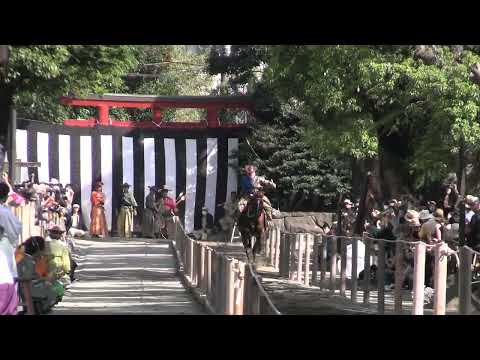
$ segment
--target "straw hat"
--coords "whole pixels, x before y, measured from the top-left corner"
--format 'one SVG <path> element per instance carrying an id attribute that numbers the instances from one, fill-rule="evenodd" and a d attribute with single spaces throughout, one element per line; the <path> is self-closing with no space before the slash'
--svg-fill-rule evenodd
<path id="1" fill-rule="evenodd" d="M 414 226 L 418 226 L 420 225 L 419 220 L 419 214 L 417 211 L 413 210 L 408 210 L 404 217 L 405 220 L 409 225 Z"/>
<path id="2" fill-rule="evenodd" d="M 419 214 L 419 220 L 429 220 L 433 218 L 433 215 L 427 210 L 422 210 Z"/>
<path id="3" fill-rule="evenodd" d="M 465 207 L 469 209 L 476 203 L 479 201 L 479 198 L 471 195 L 467 195 L 465 198 Z"/>
<path id="4" fill-rule="evenodd" d="M 437 221 L 441 222 L 445 221 L 443 209 L 437 208 L 439 209 L 436 209 L 433 215 L 433 216 Z"/>
<path id="5" fill-rule="evenodd" d="M 54 233 L 61 233 L 65 232 L 60 226 L 56 225 L 53 225 L 48 228 L 48 230 L 49 232 Z"/>
<path id="6" fill-rule="evenodd" d="M 80 208 L 80 205 L 79 204 L 75 204 L 71 207 L 76 208 Z"/>

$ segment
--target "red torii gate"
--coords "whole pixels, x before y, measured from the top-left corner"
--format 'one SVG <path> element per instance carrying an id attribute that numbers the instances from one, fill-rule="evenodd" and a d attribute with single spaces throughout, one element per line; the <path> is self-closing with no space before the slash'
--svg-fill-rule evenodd
<path id="1" fill-rule="evenodd" d="M 252 99 L 248 96 L 174 96 L 124 95 L 115 94 L 113 95 L 94 95 L 83 97 L 61 97 L 59 102 L 65 105 L 85 107 L 96 107 L 98 110 L 98 118 L 80 119 L 69 119 L 64 121 L 64 125 L 80 127 L 108 126 L 132 128 L 142 128 L 146 129 L 163 128 L 191 128 L 241 128 L 245 126 L 241 124 L 221 124 L 218 114 L 221 109 L 240 109 L 252 111 L 253 105 Z M 198 122 L 162 122 L 162 111 L 168 108 L 195 108 L 206 109 L 207 116 L 205 120 Z M 153 116 L 151 121 L 122 121 L 112 120 L 109 116 L 109 108 L 116 107 L 146 109 L 152 109 Z"/>

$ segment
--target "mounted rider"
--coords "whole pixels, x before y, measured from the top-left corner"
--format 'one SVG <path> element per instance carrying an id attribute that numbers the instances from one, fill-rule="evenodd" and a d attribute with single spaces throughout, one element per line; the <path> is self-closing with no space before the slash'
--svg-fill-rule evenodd
<path id="1" fill-rule="evenodd" d="M 265 211 L 268 224 L 271 223 L 273 219 L 273 208 L 270 201 L 267 197 L 263 192 L 263 189 L 269 187 L 275 189 L 276 187 L 274 182 L 256 174 L 257 167 L 248 163 L 244 168 L 245 174 L 241 179 L 241 187 L 242 195 L 239 201 L 238 207 L 240 212 L 243 212 L 248 202 L 252 198 L 257 195 L 262 196 L 263 203 L 263 207 Z"/>

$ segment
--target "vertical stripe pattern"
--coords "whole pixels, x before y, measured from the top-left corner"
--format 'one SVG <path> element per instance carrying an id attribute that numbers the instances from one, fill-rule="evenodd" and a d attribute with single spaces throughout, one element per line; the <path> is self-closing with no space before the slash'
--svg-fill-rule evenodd
<path id="1" fill-rule="evenodd" d="M 217 171 L 218 146 L 216 138 L 207 138 L 207 171 L 206 175 L 205 198 L 205 206 L 210 214 L 215 218 L 216 202 Z"/>
<path id="2" fill-rule="evenodd" d="M 28 138 L 26 130 L 16 129 L 16 157 L 23 162 L 28 161 L 28 151 L 27 138 Z M 17 173 L 19 173 L 21 182 L 28 180 L 28 171 L 27 167 L 21 167 L 19 170 L 17 167 Z"/>
<path id="3" fill-rule="evenodd" d="M 67 164 L 69 164 L 71 156 L 70 137 L 69 135 L 59 135 L 58 139 L 59 151 L 58 149 L 59 155 L 59 182 L 65 185 L 71 183 L 70 168 Z"/>
<path id="4" fill-rule="evenodd" d="M 23 161 L 40 162 L 40 168 L 22 168 L 20 172 L 21 181 L 28 180 L 33 173 L 37 182 L 50 182 L 51 178 L 56 178 L 63 184 L 72 184 L 75 192 L 74 202 L 81 205 L 84 223 L 88 228 L 90 221 L 92 184 L 96 180 L 102 180 L 106 199 L 105 209 L 108 227 L 115 234 L 122 184 L 127 181 L 139 205 L 139 215 L 135 220 L 135 231 L 139 230 L 145 197 L 148 192 L 148 186 L 158 186 L 165 185 L 170 189 L 169 196 L 175 198 L 183 191 L 186 195 L 186 201 L 179 206 L 179 214 L 188 232 L 201 228 L 201 208 L 205 206 L 217 222 L 223 215 L 224 211 L 219 205 L 230 199 L 231 192 L 237 190 L 238 182 L 238 137 L 235 136 L 236 130 L 214 130 L 183 132 L 166 130 L 147 132 L 133 130 L 98 127 L 93 129 L 82 128 L 78 129 L 26 120 L 20 120 L 16 138 L 17 158 Z"/>
<path id="5" fill-rule="evenodd" d="M 37 161 L 40 162 L 40 167 L 38 171 L 38 181 L 41 182 L 49 183 L 50 178 L 49 175 L 49 137 L 47 133 L 39 132 L 37 134 Z"/>
<path id="6" fill-rule="evenodd" d="M 155 143 L 154 138 L 144 138 L 144 175 L 145 181 L 144 194 L 145 198 L 149 191 L 148 186 L 155 186 L 156 177 L 155 172 L 156 172 L 155 165 Z"/>
<path id="7" fill-rule="evenodd" d="M 186 189 L 185 212 L 185 229 L 187 233 L 188 233 L 194 230 L 195 211 L 195 206 L 197 183 L 197 147 L 196 140 L 192 139 L 186 139 Z"/>
<path id="8" fill-rule="evenodd" d="M 101 166 L 102 182 L 104 183 L 103 190 L 106 196 L 105 209 L 105 213 L 107 224 L 108 229 L 111 230 L 112 226 L 112 198 L 113 194 L 112 177 L 112 166 L 113 162 L 112 145 L 112 135 L 101 135 L 100 140 L 102 150 L 100 156 L 101 162 Z"/>
<path id="9" fill-rule="evenodd" d="M 237 138 L 228 138 L 228 166 L 227 189 L 227 200 L 230 201 L 231 197 L 231 192 L 238 192 L 238 158 L 239 142 Z"/>
<path id="10" fill-rule="evenodd" d="M 165 153 L 165 177 L 166 179 L 165 184 L 169 190 L 169 196 L 175 199 L 176 197 L 176 164 L 175 143 L 175 139 L 164 139 Z"/>

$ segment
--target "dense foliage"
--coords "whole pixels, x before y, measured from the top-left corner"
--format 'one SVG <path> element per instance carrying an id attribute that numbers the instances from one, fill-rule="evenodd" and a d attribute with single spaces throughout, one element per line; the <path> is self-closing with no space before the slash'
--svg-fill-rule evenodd
<path id="1" fill-rule="evenodd" d="M 455 169 L 455 157 L 460 137 L 464 136 L 469 149 L 476 150 L 480 139 L 479 109 L 480 103 L 478 86 L 471 79 L 472 66 L 480 61 L 478 47 L 472 46 L 275 46 L 271 48 L 269 63 L 265 77 L 278 95 L 303 117 L 303 126 L 307 129 L 305 139 L 320 153 L 344 153 L 359 158 L 379 157 L 381 170 L 387 183 L 386 192 L 392 195 L 404 190 L 405 184 L 415 189 L 441 178 Z"/>
<path id="2" fill-rule="evenodd" d="M 335 202 L 339 192 L 348 192 L 350 188 L 350 173 L 345 156 L 315 155 L 313 149 L 303 141 L 306 130 L 300 123 L 300 117 L 264 83 L 261 74 L 268 58 L 268 47 L 264 46 L 232 46 L 228 56 L 222 48 L 213 48 L 209 58 L 209 71 L 213 74 L 221 73 L 224 77 L 225 93 L 236 94 L 245 86 L 250 90 L 255 103 L 255 122 L 251 124 L 252 132 L 248 143 L 242 143 L 240 163 L 254 162 L 259 168 L 259 173 L 277 182 L 278 190 L 274 197 L 281 199 L 280 206 L 282 210 L 307 210 L 331 207 Z M 279 203 L 275 200 L 274 205 L 278 207 Z"/>

